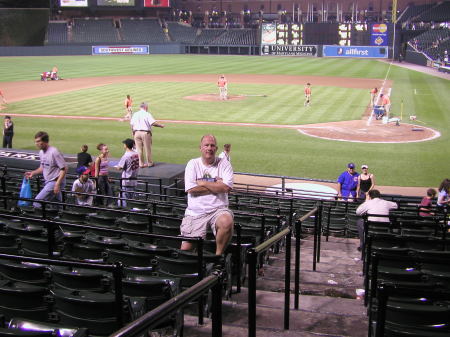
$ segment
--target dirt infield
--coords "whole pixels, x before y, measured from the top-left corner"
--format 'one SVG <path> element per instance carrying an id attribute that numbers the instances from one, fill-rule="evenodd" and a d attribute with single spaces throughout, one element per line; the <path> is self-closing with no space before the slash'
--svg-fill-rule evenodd
<path id="1" fill-rule="evenodd" d="M 423 126 L 400 123 L 397 127 L 395 123 L 383 124 L 379 121 L 373 121 L 367 126 L 367 119 L 371 111 L 369 107 L 362 114 L 363 120 L 336 122 L 294 126 L 271 125 L 244 123 L 225 123 L 240 126 L 257 126 L 283 128 L 295 128 L 305 135 L 332 140 L 356 142 L 391 143 L 426 141 L 440 136 L 439 132 Z M 83 89 L 120 83 L 147 82 L 204 82 L 215 83 L 218 75 L 212 74 L 181 74 L 179 75 L 152 75 L 118 76 L 79 78 L 42 82 L 38 79 L 34 81 L 10 82 L 1 83 L 2 89 L 9 102 L 14 102 L 64 93 Z M 378 79 L 365 79 L 338 77 L 306 76 L 239 74 L 231 74 L 227 76 L 229 83 L 289 84 L 302 86 L 308 82 L 318 86 L 335 86 L 351 88 L 368 89 L 375 87 L 387 89 L 393 86 L 391 82 Z M 220 101 L 217 94 L 202 94 L 184 97 L 185 99 L 201 101 Z M 246 99 L 246 95 L 230 95 L 230 101 Z M 61 116 L 61 118 L 70 118 L 91 119 L 96 117 L 82 116 Z M 200 121 L 168 121 L 168 123 L 204 123 Z M 98 118 L 102 119 L 114 119 L 112 118 Z"/>
<path id="2" fill-rule="evenodd" d="M 439 132 L 421 125 L 405 124 L 401 122 L 397 125 L 393 122 L 384 125 L 380 120 L 373 120 L 368 126 L 367 119 L 363 120 L 358 120 L 328 123 L 314 124 L 299 126 L 298 131 L 303 134 L 314 137 L 332 140 L 354 142 L 377 143 L 397 143 L 418 142 L 430 140 L 440 136 Z"/>

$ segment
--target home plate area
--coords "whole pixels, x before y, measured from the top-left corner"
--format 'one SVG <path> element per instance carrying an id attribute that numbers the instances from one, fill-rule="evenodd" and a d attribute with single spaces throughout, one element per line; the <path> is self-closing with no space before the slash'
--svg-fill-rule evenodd
<path id="1" fill-rule="evenodd" d="M 299 127 L 298 131 L 306 135 L 319 138 L 341 141 L 356 142 L 379 143 L 395 143 L 418 142 L 434 139 L 440 136 L 439 132 L 430 128 L 419 125 L 401 123 L 398 125 L 395 123 L 382 124 L 381 121 L 374 121 L 368 126 L 366 120 L 349 121 L 325 123 L 304 125 Z"/>

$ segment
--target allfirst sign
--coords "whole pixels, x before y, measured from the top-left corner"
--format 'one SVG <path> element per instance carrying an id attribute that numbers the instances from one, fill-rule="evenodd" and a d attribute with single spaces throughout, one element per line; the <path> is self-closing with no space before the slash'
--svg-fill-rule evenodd
<path id="1" fill-rule="evenodd" d="M 344 46 L 328 45 L 324 45 L 323 48 L 323 57 L 331 57 L 354 58 L 388 58 L 388 47 L 360 46 Z"/>

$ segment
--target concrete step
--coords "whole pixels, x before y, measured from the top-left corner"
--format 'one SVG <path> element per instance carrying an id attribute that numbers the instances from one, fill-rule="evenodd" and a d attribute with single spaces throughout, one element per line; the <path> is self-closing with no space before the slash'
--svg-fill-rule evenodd
<path id="1" fill-rule="evenodd" d="M 351 332 L 351 336 L 360 337 L 367 336 L 367 318 L 362 315 L 352 315 L 340 314 L 340 307 L 336 307 L 334 312 L 326 313 L 303 310 L 290 310 L 290 330 L 294 331 L 336 335 L 345 336 Z M 256 311 L 257 327 L 263 329 L 271 329 L 283 331 L 283 311 L 279 308 L 268 307 L 259 305 Z M 229 302 L 223 304 L 223 321 L 225 325 L 230 325 L 248 327 L 247 304 L 234 304 Z"/>
<path id="2" fill-rule="evenodd" d="M 300 293 L 303 294 L 318 296 L 327 296 L 347 298 L 353 299 L 356 298 L 356 289 L 364 287 L 362 286 L 352 286 L 346 287 L 342 285 L 328 284 L 321 284 L 313 283 L 309 284 L 301 283 L 300 286 Z M 258 278 L 257 283 L 257 290 L 261 290 L 280 293 L 284 293 L 284 280 L 276 279 Z M 292 294 L 294 291 L 294 282 L 290 282 L 290 290 Z"/>
<path id="3" fill-rule="evenodd" d="M 185 316 L 184 337 L 211 337 L 211 319 L 205 319 L 205 324 L 201 326 L 198 325 L 197 318 L 193 316 Z M 317 333 L 312 333 L 304 331 L 300 332 L 297 330 L 277 330 L 269 328 L 257 328 L 256 333 L 257 337 L 318 337 Z M 229 324 L 224 324 L 222 327 L 222 337 L 248 337 L 248 327 L 240 326 Z M 343 335 L 325 335 L 328 337 L 337 337 Z"/>
<path id="4" fill-rule="evenodd" d="M 344 298 L 324 296 L 299 295 L 299 309 L 304 311 L 328 314 L 333 314 L 338 313 L 341 315 L 350 315 L 361 316 L 361 318 L 365 318 L 366 314 L 366 308 L 364 307 L 363 300 L 350 299 Z M 284 309 L 284 293 L 276 293 L 268 291 L 257 290 L 256 295 L 256 302 L 257 306 L 261 306 L 275 308 Z M 245 305 L 248 301 L 248 288 L 242 288 L 240 294 L 233 294 L 231 301 L 228 301 L 232 304 L 240 304 Z M 294 295 L 290 294 L 290 307 L 294 308 Z"/>
<path id="5" fill-rule="evenodd" d="M 318 271 L 300 270 L 300 284 L 325 284 L 338 285 L 342 287 L 361 287 L 363 283 L 363 277 L 354 272 L 347 273 L 343 273 L 341 269 L 340 273 Z M 277 267 L 269 266 L 267 267 L 263 267 L 262 272 L 264 273 L 259 280 L 259 282 L 264 282 L 263 279 L 278 280 L 284 280 L 285 274 L 284 267 Z M 291 281 L 294 281 L 294 270 L 291 268 L 290 278 L 291 276 Z M 340 269 L 338 266 L 336 270 Z"/>

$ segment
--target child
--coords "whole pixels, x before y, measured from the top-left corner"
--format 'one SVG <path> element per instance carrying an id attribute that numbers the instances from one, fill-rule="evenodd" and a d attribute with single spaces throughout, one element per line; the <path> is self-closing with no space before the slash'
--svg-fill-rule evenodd
<path id="1" fill-rule="evenodd" d="M 94 183 L 90 178 L 89 180 L 90 169 L 86 169 L 85 171 L 81 173 L 79 178 L 74 181 L 72 188 L 72 192 L 81 193 L 96 194 L 96 188 Z M 75 194 L 76 200 L 78 205 L 87 206 L 92 206 L 93 202 L 93 196 L 89 195 L 81 194 Z"/>
<path id="2" fill-rule="evenodd" d="M 432 206 L 432 200 L 436 195 L 436 191 L 431 188 L 427 190 L 427 196 L 424 197 L 419 205 L 419 215 L 422 216 L 430 216 L 435 214 L 431 212 Z"/>

